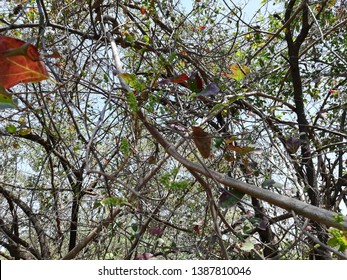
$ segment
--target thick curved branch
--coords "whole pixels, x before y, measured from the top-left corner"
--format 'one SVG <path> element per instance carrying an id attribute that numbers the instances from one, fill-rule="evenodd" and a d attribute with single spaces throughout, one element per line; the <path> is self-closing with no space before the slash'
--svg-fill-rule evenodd
<path id="1" fill-rule="evenodd" d="M 183 165 L 188 168 L 215 180 L 220 183 L 238 190 L 252 196 L 289 211 L 293 211 L 297 214 L 326 225 L 344 230 L 347 230 L 347 218 L 344 218 L 343 222 L 339 223 L 335 221 L 336 213 L 305 203 L 296 199 L 274 193 L 256 186 L 245 183 L 235 180 L 216 171 L 209 169 L 206 167 L 193 162 L 180 155 L 171 143 L 166 140 L 154 126 L 150 123 L 142 112 L 138 112 L 138 115 L 151 135 L 155 138 L 158 143 L 164 147 L 167 152 Z"/>

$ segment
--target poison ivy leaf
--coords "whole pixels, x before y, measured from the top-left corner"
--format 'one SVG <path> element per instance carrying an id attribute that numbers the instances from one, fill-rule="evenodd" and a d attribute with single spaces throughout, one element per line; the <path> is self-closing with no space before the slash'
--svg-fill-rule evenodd
<path id="1" fill-rule="evenodd" d="M 250 73 L 250 70 L 248 66 L 244 65 L 241 65 L 235 64 L 231 66 L 230 69 L 232 72 L 232 74 L 230 74 L 226 73 L 225 76 L 231 78 L 232 78 L 238 81 L 242 80 L 246 75 Z"/>
<path id="2" fill-rule="evenodd" d="M 229 208 L 234 206 L 244 197 L 245 193 L 235 189 L 228 191 L 223 191 L 219 198 L 219 206 L 223 208 Z"/>
<path id="3" fill-rule="evenodd" d="M 40 61 L 40 55 L 36 47 L 25 42 L 17 39 L 0 35 L 0 63 L 1 67 L 0 78 L 0 84 L 5 88 L 9 88 L 19 83 L 36 82 L 44 80 L 48 78 L 48 73 L 42 61 Z"/>
<path id="4" fill-rule="evenodd" d="M 211 149 L 211 145 L 212 139 L 211 141 L 211 136 L 200 127 L 196 126 L 192 126 L 192 134 L 193 140 L 200 153 L 203 156 L 201 157 L 208 158 L 210 155 Z"/>
<path id="5" fill-rule="evenodd" d="M 208 85 L 207 86 L 207 87 L 197 94 L 195 95 L 198 96 L 209 96 L 216 95 L 220 90 L 218 86 L 213 82 Z"/>

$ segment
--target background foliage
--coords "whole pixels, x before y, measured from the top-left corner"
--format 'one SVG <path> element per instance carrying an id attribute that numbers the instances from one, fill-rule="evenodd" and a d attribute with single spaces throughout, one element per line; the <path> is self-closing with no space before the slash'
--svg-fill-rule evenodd
<path id="1" fill-rule="evenodd" d="M 232 1 L 193 1 L 193 9 L 187 12 L 179 1 L 106 1 L 70 1 L 28 0 L 24 1 L 4 1 L 0 12 L 0 34 L 26 41 L 33 40 L 49 73 L 49 78 L 39 83 L 21 83 L 7 90 L 15 102 L 0 111 L 0 253 L 3 258 L 14 259 L 252 259 L 318 259 L 345 258 L 347 221 L 341 211 L 347 206 L 346 139 L 347 16 L 345 0 L 306 1 L 262 1 L 262 9 L 253 17 L 245 17 L 243 6 Z M 272 201 L 248 195 L 246 190 L 220 183 L 224 177 L 245 183 L 261 192 L 280 194 Z M 281 204 L 292 198 L 318 210 L 307 216 Z M 319 209 L 329 209 L 330 217 L 322 215 Z M 194 163 L 202 166 L 204 172 L 197 172 Z"/>

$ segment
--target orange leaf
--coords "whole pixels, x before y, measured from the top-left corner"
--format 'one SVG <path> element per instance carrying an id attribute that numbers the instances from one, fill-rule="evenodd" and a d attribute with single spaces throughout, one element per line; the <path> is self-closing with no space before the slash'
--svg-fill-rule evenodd
<path id="1" fill-rule="evenodd" d="M 140 9 L 141 14 L 144 15 L 146 14 L 146 9 L 143 5 Z"/>
<path id="2" fill-rule="evenodd" d="M 249 153 L 253 151 L 254 151 L 255 148 L 253 147 L 249 147 L 247 146 L 243 147 L 235 146 L 231 144 L 230 144 L 228 145 L 227 146 L 228 150 L 229 150 L 233 151 L 242 155 L 245 154 Z"/>
<path id="3" fill-rule="evenodd" d="M 250 68 L 245 65 L 241 65 L 235 64 L 231 66 L 230 67 L 231 72 L 232 70 L 232 74 L 224 73 L 225 76 L 229 78 L 232 78 L 238 81 L 242 80 L 246 75 L 250 73 Z"/>
<path id="4" fill-rule="evenodd" d="M 200 127 L 196 126 L 192 126 L 192 134 L 194 142 L 202 157 L 207 158 L 210 156 L 211 148 L 211 136 Z"/>
<path id="5" fill-rule="evenodd" d="M 0 63 L 1 67 L 0 78 L 0 84 L 5 88 L 10 88 L 14 86 L 19 83 L 38 82 L 44 80 L 48 78 L 48 73 L 42 61 L 40 61 L 40 55 L 38 51 L 34 45 L 27 44 L 23 41 L 9 37 L 3 36 L 0 35 Z"/>

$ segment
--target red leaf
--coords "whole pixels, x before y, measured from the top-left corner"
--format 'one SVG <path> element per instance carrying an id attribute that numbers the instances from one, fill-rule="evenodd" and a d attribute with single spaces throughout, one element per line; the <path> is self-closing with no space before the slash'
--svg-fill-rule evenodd
<path id="1" fill-rule="evenodd" d="M 40 61 L 40 55 L 38 51 L 34 45 L 27 44 L 23 41 L 9 37 L 3 36 L 0 35 L 0 63 L 1 67 L 0 78 L 0 84 L 5 88 L 10 88 L 14 86 L 19 83 L 37 82 L 44 80 L 48 78 L 48 73 L 42 61 Z"/>
<path id="2" fill-rule="evenodd" d="M 145 7 L 143 5 L 140 9 L 141 14 L 143 15 L 147 14 L 145 13 L 147 12 Z"/>
<path id="3" fill-rule="evenodd" d="M 184 83 L 189 80 L 189 77 L 185 74 L 181 74 L 181 75 L 171 78 L 170 79 L 171 82 L 181 84 L 179 83 Z"/>
<path id="4" fill-rule="evenodd" d="M 199 235 L 201 231 L 201 226 L 197 224 L 195 224 L 193 228 L 194 232 Z"/>
<path id="5" fill-rule="evenodd" d="M 198 93 L 202 91 L 203 87 L 203 82 L 198 73 L 197 72 L 193 72 L 195 73 L 192 73 L 188 81 L 188 85 L 189 89 L 196 93 Z"/>
<path id="6" fill-rule="evenodd" d="M 156 236 L 160 236 L 162 235 L 164 230 L 158 227 L 151 227 L 153 228 L 148 228 L 147 230 L 151 235 Z"/>

